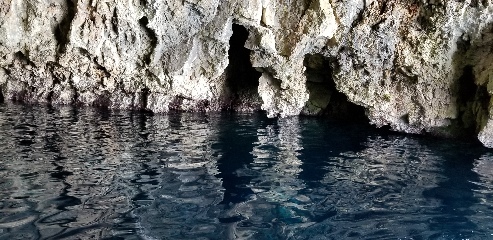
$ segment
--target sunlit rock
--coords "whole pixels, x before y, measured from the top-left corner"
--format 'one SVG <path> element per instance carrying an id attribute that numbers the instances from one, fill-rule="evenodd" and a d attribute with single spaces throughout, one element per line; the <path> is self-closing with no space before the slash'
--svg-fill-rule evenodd
<path id="1" fill-rule="evenodd" d="M 411 133 L 428 133 L 445 136 L 479 135 L 479 139 L 489 147 L 493 133 L 490 127 L 492 80 L 493 4 L 489 1 L 334 1 L 325 0 L 303 1 L 258 0 L 252 1 L 197 0 L 175 1 L 72 1 L 25 1 L 3 0 L 0 9 L 0 83 L 2 101 L 41 102 L 61 105 L 70 104 L 87 105 L 121 109 L 146 109 L 154 112 L 183 111 L 213 111 L 226 110 L 249 111 L 265 110 L 270 118 L 300 115 L 351 116 L 357 105 L 364 108 L 367 119 L 376 126 L 390 126 L 393 130 Z M 245 42 L 231 40 L 243 35 L 243 29 L 248 33 Z M 313 63 L 313 55 L 324 63 L 320 67 Z"/>

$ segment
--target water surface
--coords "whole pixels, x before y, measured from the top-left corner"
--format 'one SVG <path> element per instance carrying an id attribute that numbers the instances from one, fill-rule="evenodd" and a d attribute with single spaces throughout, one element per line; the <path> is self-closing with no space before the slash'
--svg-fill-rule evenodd
<path id="1" fill-rule="evenodd" d="M 185 114 L 155 115 L 134 112 L 110 111 L 87 108 L 81 109 L 0 105 L 0 239 L 284 239 L 493 239 L 493 153 L 475 142 L 427 138 L 382 132 L 361 124 L 334 122 L 311 118 L 266 119 L 262 114 Z"/>

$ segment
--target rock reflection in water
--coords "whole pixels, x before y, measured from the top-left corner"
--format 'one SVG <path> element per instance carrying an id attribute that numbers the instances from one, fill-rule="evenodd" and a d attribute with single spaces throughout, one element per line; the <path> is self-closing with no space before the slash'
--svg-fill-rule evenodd
<path id="1" fill-rule="evenodd" d="M 2 154 L 0 177 L 2 181 L 0 192 L 2 201 L 1 212 L 2 237 L 30 239 L 36 238 L 63 237 L 75 236 L 79 234 L 99 236 L 105 235 L 112 225 L 107 219 L 113 217 L 120 210 L 118 206 L 124 200 L 123 193 L 112 191 L 114 178 L 119 175 L 121 160 L 117 155 L 117 149 L 124 148 L 124 143 L 117 140 L 119 131 L 104 114 L 92 111 L 80 113 L 68 108 L 56 112 L 51 109 L 32 110 L 27 107 L 10 112 L 3 107 L 1 116 L 2 140 Z M 80 116 L 88 118 L 80 121 Z"/>
<path id="2" fill-rule="evenodd" d="M 375 239 L 390 238 L 438 239 L 487 238 L 493 234 L 493 191 L 493 154 L 476 143 L 421 138 L 378 132 L 362 125 L 337 123 L 307 118 L 268 119 L 260 115 L 224 114 L 176 114 L 157 116 L 143 113 L 113 112 L 91 109 L 54 108 L 0 105 L 0 239 L 87 239 L 91 238 L 156 239 L 330 239 L 353 238 Z"/>
<path id="3" fill-rule="evenodd" d="M 160 154 L 156 159 L 160 169 L 160 175 L 158 179 L 158 188 L 152 191 L 146 190 L 141 191 L 148 195 L 151 201 L 139 204 L 132 213 L 138 220 L 139 234 L 149 239 L 159 238 L 186 239 L 194 239 L 200 237 L 216 238 L 222 233 L 217 218 L 218 207 L 223 195 L 220 179 L 215 177 L 218 173 L 217 163 L 218 153 L 213 151 L 211 147 L 213 138 L 217 135 L 217 122 L 202 115 L 185 114 L 169 116 L 170 126 L 159 129 L 161 140 L 155 140 L 163 143 L 162 148 L 149 147 L 157 150 Z"/>

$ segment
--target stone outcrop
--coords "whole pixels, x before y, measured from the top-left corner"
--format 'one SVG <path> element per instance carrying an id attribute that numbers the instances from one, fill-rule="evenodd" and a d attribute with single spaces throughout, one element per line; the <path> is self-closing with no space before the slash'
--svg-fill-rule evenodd
<path id="1" fill-rule="evenodd" d="M 476 134 L 484 146 L 493 147 L 493 114 L 491 98 L 493 85 L 493 0 L 345 0 L 304 0 L 292 1 L 270 0 L 159 0 L 102 1 L 98 0 L 2 0 L 0 7 L 0 83 L 2 100 L 59 104 L 78 104 L 123 109 L 146 109 L 154 112 L 183 111 L 212 111 L 227 110 L 250 111 L 264 109 L 270 117 L 284 117 L 298 114 L 357 117 L 364 111 L 370 122 L 378 126 L 389 126 L 394 130 L 411 133 L 427 133 L 449 136 Z"/>

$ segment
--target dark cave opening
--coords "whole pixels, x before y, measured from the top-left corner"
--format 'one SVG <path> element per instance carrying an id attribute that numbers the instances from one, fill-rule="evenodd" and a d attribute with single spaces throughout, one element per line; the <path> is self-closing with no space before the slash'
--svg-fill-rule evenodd
<path id="1" fill-rule="evenodd" d="M 462 74 L 459 78 L 457 84 L 457 103 L 459 110 L 459 124 L 465 132 L 463 133 L 469 135 L 474 134 L 480 131 L 481 118 L 488 117 L 488 109 L 490 98 L 486 88 L 487 87 L 475 85 L 476 78 L 474 74 L 473 66 L 468 65 L 463 68 Z"/>
<path id="2" fill-rule="evenodd" d="M 309 99 L 302 112 L 304 115 L 313 116 L 323 116 L 333 120 L 356 121 L 367 121 L 364 108 L 349 101 L 346 95 L 338 91 L 332 77 L 333 75 L 333 70 L 330 59 L 327 58 L 320 54 L 309 55 L 304 58 L 304 64 L 306 68 L 305 75 L 307 80 L 306 85 L 309 92 Z"/>
<path id="3" fill-rule="evenodd" d="M 259 79 L 262 74 L 254 69 L 252 66 L 250 59 L 251 50 L 247 49 L 245 46 L 249 34 L 247 29 L 243 26 L 234 23 L 232 27 L 233 33 L 229 41 L 230 45 L 230 48 L 228 52 L 229 58 L 229 64 L 226 70 L 226 86 L 229 91 L 229 104 L 226 108 L 230 110 L 238 109 L 241 110 L 256 110 L 260 108 L 261 101 L 258 92 Z"/>
<path id="4" fill-rule="evenodd" d="M 474 98 L 477 88 L 476 84 L 475 83 L 475 77 L 473 71 L 473 67 L 469 65 L 469 66 L 464 67 L 462 76 L 458 79 L 459 94 L 458 95 L 459 99 L 458 100 L 462 103 L 464 103 Z"/>
<path id="5" fill-rule="evenodd" d="M 58 45 L 58 51 L 63 54 L 66 50 L 66 46 L 69 40 L 69 33 L 71 24 L 76 14 L 77 9 L 77 5 L 76 7 L 77 2 L 72 0 L 68 0 L 66 1 L 67 7 L 67 12 L 61 21 L 59 25 L 55 28 L 53 33 Z"/>

